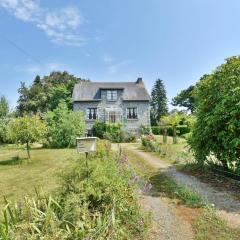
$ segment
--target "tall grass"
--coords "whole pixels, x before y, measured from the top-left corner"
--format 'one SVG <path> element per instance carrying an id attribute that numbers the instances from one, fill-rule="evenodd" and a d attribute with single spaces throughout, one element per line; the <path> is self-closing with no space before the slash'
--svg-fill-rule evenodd
<path id="1" fill-rule="evenodd" d="M 5 200 L 6 205 L 3 211 L 4 219 L 0 225 L 0 239 L 5 240 L 14 239 L 18 240 L 41 239 L 49 239 L 53 240 L 62 239 L 125 239 L 141 238 L 144 234 L 148 221 L 144 219 L 143 214 L 138 203 L 135 186 L 131 183 L 132 174 L 128 167 L 124 163 L 119 156 L 114 155 L 110 152 L 108 144 L 101 142 L 98 146 L 98 152 L 89 158 L 89 167 L 87 170 L 83 157 L 79 158 L 78 162 L 62 176 L 62 182 L 57 194 L 54 198 L 36 191 L 36 198 L 26 198 L 21 202 L 14 205 Z"/>

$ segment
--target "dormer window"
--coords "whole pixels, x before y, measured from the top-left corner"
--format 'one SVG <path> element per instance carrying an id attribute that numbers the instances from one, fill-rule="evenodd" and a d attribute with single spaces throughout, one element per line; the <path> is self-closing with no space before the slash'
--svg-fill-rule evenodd
<path id="1" fill-rule="evenodd" d="M 116 101 L 117 99 L 117 90 L 107 90 L 107 100 L 112 101 Z"/>

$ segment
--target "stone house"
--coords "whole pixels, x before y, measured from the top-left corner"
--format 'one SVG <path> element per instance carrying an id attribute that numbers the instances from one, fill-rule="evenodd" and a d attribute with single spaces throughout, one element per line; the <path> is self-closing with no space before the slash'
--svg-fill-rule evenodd
<path id="1" fill-rule="evenodd" d="M 97 120 L 107 122 L 116 123 L 121 122 L 125 131 L 138 132 L 141 125 L 150 126 L 150 97 L 146 89 L 142 78 L 138 78 L 136 82 L 82 82 L 75 85 L 73 92 L 73 111 L 84 111 L 88 132 L 90 135 L 93 124 Z"/>

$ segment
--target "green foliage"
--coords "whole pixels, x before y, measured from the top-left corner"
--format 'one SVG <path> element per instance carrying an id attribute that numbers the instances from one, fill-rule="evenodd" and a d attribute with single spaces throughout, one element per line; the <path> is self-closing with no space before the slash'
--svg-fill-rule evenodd
<path id="1" fill-rule="evenodd" d="M 64 101 L 60 102 L 57 108 L 52 111 L 49 111 L 45 114 L 44 119 L 46 123 L 47 127 L 47 143 L 50 147 L 54 147 L 58 148 L 69 147 L 75 146 L 76 138 L 85 134 L 85 122 L 84 117 L 82 112 L 77 112 L 79 111 L 74 112 L 68 109 L 67 105 Z"/>
<path id="2" fill-rule="evenodd" d="M 148 134 L 150 135 L 144 136 L 141 137 L 141 141 L 143 148 L 147 150 L 147 151 L 158 152 L 156 153 L 161 153 L 161 149 L 160 145 L 157 141 L 152 134 Z"/>
<path id="3" fill-rule="evenodd" d="M 130 181 L 133 177 L 132 173 L 127 165 L 123 163 L 122 159 L 117 156 L 113 156 L 110 151 L 107 143 L 98 143 L 97 149 L 97 153 L 91 156 L 89 160 L 89 174 L 87 179 L 86 168 L 82 163 L 83 158 L 79 159 L 73 167 L 65 172 L 62 178 L 61 188 L 54 198 L 47 196 L 36 191 L 37 197 L 34 199 L 25 198 L 23 202 L 19 203 L 14 206 L 6 201 L 6 206 L 3 211 L 4 219 L 0 225 L 0 239 L 49 239 L 54 240 L 67 239 L 71 240 L 78 239 L 115 239 L 119 240 L 130 239 L 140 239 L 143 235 L 148 223 L 142 214 L 136 194 L 136 186 Z"/>
<path id="4" fill-rule="evenodd" d="M 8 138 L 7 133 L 7 127 L 9 120 L 5 118 L 0 118 L 0 144 L 7 143 Z"/>
<path id="5" fill-rule="evenodd" d="M 1 96 L 0 99 L 0 118 L 5 118 L 9 112 L 9 104 L 5 96 Z"/>
<path id="6" fill-rule="evenodd" d="M 107 124 L 105 122 L 97 120 L 94 124 L 92 130 L 93 131 L 93 135 L 101 139 L 103 139 L 104 135 L 105 131 L 106 133 Z"/>
<path id="7" fill-rule="evenodd" d="M 226 169 L 231 168 L 235 169 L 236 171 L 240 169 L 240 141 L 239 137 L 240 127 L 240 120 L 239 122 L 240 111 L 240 57 L 232 57 L 226 60 L 226 63 L 218 67 L 212 74 L 204 76 L 197 84 L 195 92 L 197 101 L 196 120 L 191 139 L 189 142 L 197 161 L 202 164 L 206 162 L 209 156 L 221 162 L 219 164 Z"/>
<path id="8" fill-rule="evenodd" d="M 192 113 L 194 112 L 195 108 L 195 103 L 194 90 L 195 86 L 190 85 L 187 89 L 181 91 L 177 96 L 172 99 L 172 105 L 175 106 L 184 107 Z"/>
<path id="9" fill-rule="evenodd" d="M 178 134 L 176 135 L 181 136 L 187 133 L 190 133 L 191 130 L 189 126 L 187 125 L 179 125 L 176 127 L 177 133 Z M 152 132 L 155 135 L 162 135 L 164 134 L 164 130 L 166 127 L 160 126 L 153 126 L 152 128 L 151 126 Z M 168 126 L 170 127 L 167 127 L 167 133 L 168 136 L 173 136 L 173 130 L 172 126 Z"/>
<path id="10" fill-rule="evenodd" d="M 127 132 L 122 129 L 122 125 L 117 123 L 107 123 L 100 121 L 96 121 L 93 126 L 93 135 L 102 139 L 106 139 L 112 141 L 110 142 L 115 142 L 119 143 L 124 142 L 134 142 L 136 141 L 136 137 L 135 134 L 128 132 Z"/>
<path id="11" fill-rule="evenodd" d="M 20 95 L 18 100 L 18 104 L 17 108 L 19 116 L 25 113 L 37 113 L 39 112 L 44 113 L 49 110 L 51 111 L 57 107 L 59 103 L 63 100 L 66 102 L 69 109 L 72 109 L 72 101 L 71 99 L 74 85 L 78 82 L 83 81 L 87 81 L 74 76 L 65 71 L 63 72 L 52 72 L 49 76 L 45 76 L 41 79 L 38 75 L 35 79 L 30 87 L 26 87 L 25 83 L 21 83 L 21 86 L 18 91 Z"/>
<path id="12" fill-rule="evenodd" d="M 152 90 L 151 95 L 151 123 L 152 125 L 156 125 L 161 117 L 167 114 L 168 113 L 167 100 L 166 91 L 162 80 L 158 79 L 157 79 Z"/>
<path id="13" fill-rule="evenodd" d="M 140 126 L 140 131 L 141 135 L 147 135 L 151 133 L 151 127 L 143 125 Z"/>
<path id="14" fill-rule="evenodd" d="M 28 157 L 30 158 L 29 148 L 29 144 L 39 141 L 41 141 L 45 133 L 46 129 L 44 122 L 40 120 L 39 116 L 35 115 L 33 116 L 26 116 L 13 119 L 9 122 L 7 131 L 9 139 L 10 139 L 14 142 L 22 144 L 27 144 Z"/>

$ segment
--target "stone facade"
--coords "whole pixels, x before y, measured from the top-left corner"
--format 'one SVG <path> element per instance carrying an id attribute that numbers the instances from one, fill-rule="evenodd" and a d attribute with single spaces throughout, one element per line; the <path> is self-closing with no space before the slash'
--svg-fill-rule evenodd
<path id="1" fill-rule="evenodd" d="M 116 112 L 116 122 L 121 122 L 125 130 L 128 131 L 134 132 L 138 131 L 141 125 L 150 126 L 150 106 L 149 102 L 145 101 L 121 101 L 121 93 L 117 101 L 109 101 L 105 98 L 102 99 L 102 101 L 75 102 L 74 101 L 73 108 L 74 111 L 80 111 L 84 112 L 85 118 L 87 125 L 87 129 L 90 130 L 96 120 L 92 119 L 88 119 L 87 113 L 87 109 L 92 108 L 97 108 L 97 119 L 101 121 L 108 122 L 109 120 L 109 112 Z M 137 108 L 137 119 L 127 119 L 127 108 Z"/>
<path id="2" fill-rule="evenodd" d="M 92 100 L 82 101 L 73 101 L 73 111 L 83 111 L 87 125 L 87 130 L 91 130 L 93 125 L 96 120 L 107 122 L 120 122 L 123 126 L 126 131 L 135 132 L 139 132 L 140 125 L 150 126 L 150 100 L 135 100 L 124 99 L 124 89 L 99 89 Z M 113 90 L 117 96 L 114 100 L 109 100 L 108 94 Z M 91 114 L 89 118 L 89 109 L 94 109 L 94 120 Z M 134 118 L 132 112 L 134 108 Z"/>

